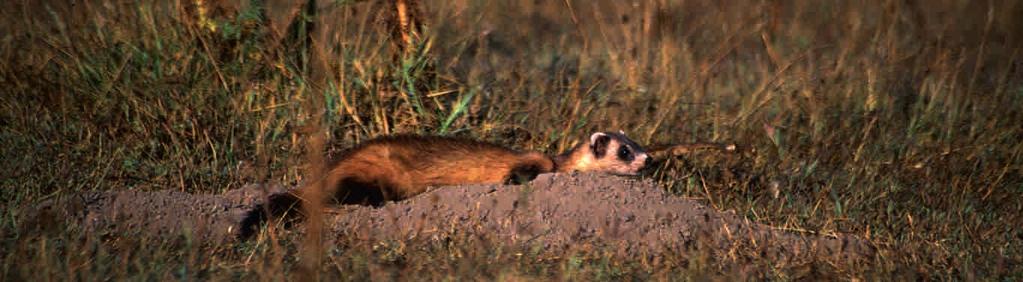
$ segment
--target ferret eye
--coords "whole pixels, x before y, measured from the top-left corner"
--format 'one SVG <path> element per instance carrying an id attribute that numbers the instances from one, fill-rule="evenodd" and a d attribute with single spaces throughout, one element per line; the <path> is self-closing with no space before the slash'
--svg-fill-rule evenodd
<path id="1" fill-rule="evenodd" d="M 631 161 L 634 157 L 631 151 L 627 146 L 623 146 L 619 148 L 618 154 L 618 158 L 625 161 Z"/>

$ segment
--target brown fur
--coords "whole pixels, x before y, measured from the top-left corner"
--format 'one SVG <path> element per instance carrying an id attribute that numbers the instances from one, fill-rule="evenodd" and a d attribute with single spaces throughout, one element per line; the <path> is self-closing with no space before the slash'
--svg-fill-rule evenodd
<path id="1" fill-rule="evenodd" d="M 377 204 L 405 199 L 423 193 L 428 187 L 465 184 L 516 184 L 531 180 L 541 173 L 555 172 L 592 171 L 623 175 L 636 175 L 650 159 L 639 146 L 620 133 L 594 133 L 588 143 L 580 144 L 564 154 L 552 158 L 538 152 L 520 152 L 497 145 L 479 141 L 446 137 L 405 135 L 382 137 L 365 142 L 343 153 L 330 168 L 326 176 L 295 192 L 297 199 L 285 201 L 294 205 L 301 200 L 310 200 L 311 189 L 321 189 L 322 196 L 343 204 Z M 635 158 L 627 161 L 617 158 L 616 152 L 622 147 L 629 147 Z"/>
<path id="2" fill-rule="evenodd" d="M 373 204 L 404 199 L 424 192 L 428 187 L 461 184 L 515 183 L 524 179 L 528 180 L 540 173 L 553 171 L 555 165 L 551 158 L 536 152 L 520 152 L 489 143 L 471 140 L 430 136 L 388 136 L 368 141 L 344 153 L 330 169 L 324 179 L 316 185 L 325 189 L 323 194 L 345 204 Z"/>

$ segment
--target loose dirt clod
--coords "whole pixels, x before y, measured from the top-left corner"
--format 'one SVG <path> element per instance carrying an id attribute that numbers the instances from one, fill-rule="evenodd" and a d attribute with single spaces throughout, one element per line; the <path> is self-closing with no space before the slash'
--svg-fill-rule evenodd
<path id="1" fill-rule="evenodd" d="M 596 174 L 543 174 L 527 185 L 469 185 L 438 188 L 408 200 L 390 203 L 378 208 L 363 206 L 343 206 L 326 218 L 336 238 L 372 242 L 395 240 L 410 242 L 444 240 L 468 233 L 482 240 L 541 247 L 544 251 L 557 252 L 582 244 L 605 247 L 620 256 L 656 255 L 662 252 L 710 251 L 714 255 L 727 256 L 737 250 L 760 254 L 757 259 L 769 259 L 774 264 L 796 265 L 821 260 L 832 262 L 861 262 L 873 256 L 874 248 L 864 241 L 846 235 L 826 236 L 794 233 L 751 222 L 731 213 L 716 211 L 696 201 L 667 194 L 650 182 Z M 80 223 L 88 233 L 106 230 L 134 230 L 151 234 L 178 235 L 190 231 L 192 236 L 210 241 L 222 241 L 236 238 L 244 219 L 259 211 L 264 195 L 284 192 L 282 187 L 252 185 L 220 195 L 194 195 L 172 191 L 148 192 L 87 192 L 57 201 L 44 202 L 36 212 L 62 214 L 71 221 Z"/>

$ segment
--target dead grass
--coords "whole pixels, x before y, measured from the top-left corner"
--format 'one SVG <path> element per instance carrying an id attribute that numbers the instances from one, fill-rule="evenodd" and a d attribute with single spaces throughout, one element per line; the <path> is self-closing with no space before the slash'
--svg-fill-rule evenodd
<path id="1" fill-rule="evenodd" d="M 783 269 L 750 275 L 790 279 L 805 277 L 896 277 L 959 280 L 1013 280 L 1023 275 L 1023 218 L 1023 125 L 1023 63 L 1021 51 L 1023 6 L 1015 1 L 879 1 L 859 2 L 774 1 L 427 1 L 419 4 L 428 27 L 412 53 L 396 56 L 385 25 L 387 9 L 378 1 L 321 1 L 315 10 L 268 1 L 265 11 L 254 5 L 203 1 L 208 9 L 200 16 L 193 1 L 85 1 L 41 3 L 14 0 L 4 4 L 0 29 L 0 144 L 2 159 L 0 252 L 4 280 L 55 279 L 279 278 L 296 272 L 296 240 L 283 233 L 231 246 L 211 246 L 119 236 L 84 237 L 71 227 L 26 231 L 16 228 L 23 219 L 17 208 L 76 191 L 126 189 L 174 189 L 196 193 L 216 193 L 258 180 L 294 184 L 309 172 L 307 137 L 328 138 L 334 150 L 379 135 L 402 132 L 464 135 L 554 153 L 590 131 L 623 129 L 642 143 L 727 140 L 755 150 L 734 158 L 707 154 L 664 161 L 651 176 L 680 196 L 701 198 L 718 209 L 731 209 L 755 221 L 804 232 L 857 234 L 887 248 L 866 272 L 815 266 L 813 270 Z M 557 258 L 499 254 L 501 249 L 464 244 L 411 250 L 393 241 L 382 246 L 327 246 L 323 277 L 440 279 L 458 277 L 509 280 L 549 276 L 564 279 L 697 278 L 720 272 L 727 260 L 607 261 L 595 249 Z M 294 15 L 316 11 L 313 19 Z"/>

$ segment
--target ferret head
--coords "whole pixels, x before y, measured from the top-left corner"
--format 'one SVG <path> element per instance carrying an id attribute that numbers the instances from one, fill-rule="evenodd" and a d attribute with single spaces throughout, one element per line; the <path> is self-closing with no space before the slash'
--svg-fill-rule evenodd
<path id="1" fill-rule="evenodd" d="M 621 131 L 617 133 L 609 132 L 597 132 L 590 136 L 588 145 L 577 147 L 569 158 L 568 170 L 604 172 L 621 175 L 636 175 L 650 163 L 651 159 L 642 147 L 627 137 Z"/>

